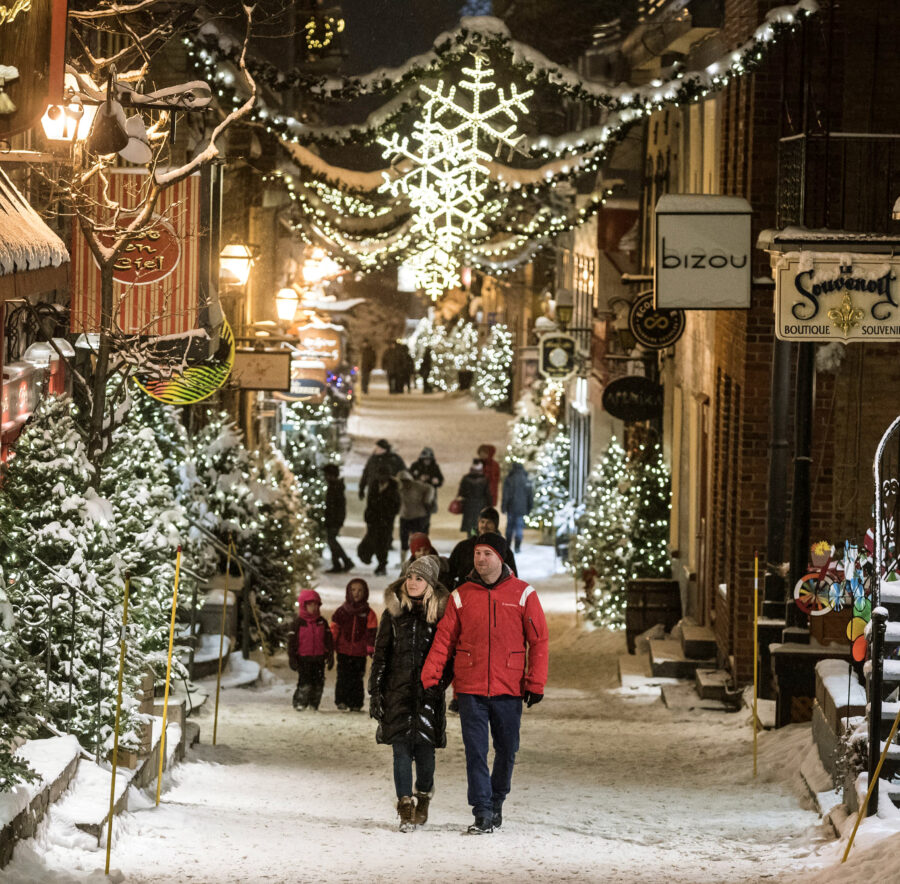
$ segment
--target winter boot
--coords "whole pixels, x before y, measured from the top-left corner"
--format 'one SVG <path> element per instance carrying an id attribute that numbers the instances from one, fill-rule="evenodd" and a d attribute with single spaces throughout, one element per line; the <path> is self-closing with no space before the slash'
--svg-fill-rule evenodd
<path id="1" fill-rule="evenodd" d="M 298 686 L 293 695 L 292 702 L 294 708 L 300 711 L 304 710 L 308 707 L 310 700 L 310 692 L 309 685 L 304 684 Z"/>
<path id="2" fill-rule="evenodd" d="M 487 834 L 493 832 L 493 825 L 492 816 L 476 816 L 473 824 L 468 827 L 467 832 L 470 834 Z"/>
<path id="3" fill-rule="evenodd" d="M 410 832 L 415 830 L 415 804 L 412 796 L 405 796 L 398 799 L 397 811 L 400 818 L 400 832 Z"/>
<path id="4" fill-rule="evenodd" d="M 433 789 L 426 793 L 416 791 L 415 796 L 416 800 L 415 817 L 415 822 L 418 827 L 427 823 L 430 800 L 434 793 Z"/>

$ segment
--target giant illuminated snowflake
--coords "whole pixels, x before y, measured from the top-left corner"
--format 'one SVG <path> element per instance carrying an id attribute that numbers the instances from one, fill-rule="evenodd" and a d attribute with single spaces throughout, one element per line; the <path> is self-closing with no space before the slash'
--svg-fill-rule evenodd
<path id="1" fill-rule="evenodd" d="M 464 77 L 457 86 L 448 86 L 440 80 L 434 88 L 422 85 L 421 89 L 427 99 L 409 137 L 394 133 L 390 139 L 378 138 L 384 149 L 383 157 L 391 159 L 392 172 L 386 174 L 380 190 L 396 197 L 405 196 L 415 213 L 410 232 L 423 246 L 407 263 L 413 268 L 417 285 L 434 298 L 460 282 L 460 262 L 470 243 L 487 235 L 489 228 L 485 222 L 486 194 L 489 185 L 488 166 L 492 156 L 484 148 L 491 144 L 497 152 L 503 145 L 515 151 L 523 135 L 516 135 L 517 111 L 529 112 L 524 100 L 533 95 L 533 90 L 520 91 L 512 84 L 509 96 L 493 82 L 494 72 L 481 54 L 474 54 L 472 66 L 461 69 Z M 484 100 L 490 92 L 497 92 L 492 104 Z M 470 94 L 462 103 L 456 89 Z"/>

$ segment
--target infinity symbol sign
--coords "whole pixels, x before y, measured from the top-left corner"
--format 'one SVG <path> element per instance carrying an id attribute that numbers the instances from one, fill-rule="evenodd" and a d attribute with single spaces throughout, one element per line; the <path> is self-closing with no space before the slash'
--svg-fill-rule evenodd
<path id="1" fill-rule="evenodd" d="M 648 315 L 644 321 L 644 326 L 649 329 L 665 329 L 670 325 L 670 321 L 668 317 L 663 315 L 658 314 L 656 315 Z"/>

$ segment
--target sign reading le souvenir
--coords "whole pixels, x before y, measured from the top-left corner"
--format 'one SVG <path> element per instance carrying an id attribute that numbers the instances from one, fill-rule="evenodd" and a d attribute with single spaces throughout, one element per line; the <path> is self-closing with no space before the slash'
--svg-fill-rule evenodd
<path id="1" fill-rule="evenodd" d="M 573 336 L 566 334 L 544 335 L 540 342 L 539 371 L 545 377 L 558 380 L 568 379 L 575 371 L 575 340 Z"/>
<path id="2" fill-rule="evenodd" d="M 631 307 L 629 314 L 629 328 L 640 345 L 652 349 L 662 349 L 672 345 L 682 336 L 685 326 L 685 311 L 677 308 L 667 309 L 657 309 L 653 307 L 654 296 L 653 291 L 647 291 L 637 296 Z"/>
<path id="3" fill-rule="evenodd" d="M 605 388 L 602 395 L 602 405 L 605 411 L 613 417 L 629 422 L 635 422 L 660 418 L 663 410 L 663 389 L 661 385 L 645 377 L 639 376 L 629 376 L 612 381 Z"/>

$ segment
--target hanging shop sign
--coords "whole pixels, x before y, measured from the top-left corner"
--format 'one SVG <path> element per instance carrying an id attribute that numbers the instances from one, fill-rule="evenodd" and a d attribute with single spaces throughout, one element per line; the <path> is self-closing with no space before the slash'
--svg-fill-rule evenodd
<path id="1" fill-rule="evenodd" d="M 180 238 L 169 223 L 159 216 L 155 216 L 150 225 L 143 235 L 127 244 L 113 266 L 113 278 L 115 282 L 125 286 L 134 285 L 147 285 L 161 281 L 171 274 L 178 266 L 181 256 Z M 113 241 L 112 237 L 99 236 L 100 241 L 107 247 L 111 246 Z M 125 214 L 122 221 L 127 224 L 129 219 Z"/>
<path id="2" fill-rule="evenodd" d="M 116 321 L 123 333 L 156 336 L 181 335 L 199 327 L 200 233 L 200 174 L 195 174 L 165 189 L 157 202 L 155 220 L 142 237 L 129 244 L 116 261 L 114 273 L 114 302 L 117 306 Z M 101 276 L 99 268 L 79 228 L 75 224 L 72 249 L 71 328 L 76 333 L 99 332 L 101 309 Z M 120 226 L 127 224 L 128 214 L 138 210 L 144 200 L 148 179 L 144 170 L 115 170 L 108 172 L 107 198 L 124 213 Z M 99 182 L 95 176 L 92 195 L 99 199 Z"/>
<path id="3" fill-rule="evenodd" d="M 323 361 L 316 359 L 303 359 L 293 358 L 290 367 L 290 383 L 288 392 L 274 392 L 273 397 L 282 401 L 293 402 L 303 401 L 312 404 L 321 403 L 325 399 L 327 383 L 327 373 Z"/>
<path id="4" fill-rule="evenodd" d="M 0 0 L 0 140 L 5 140 L 37 125 L 50 104 L 62 104 L 64 73 L 67 0 Z"/>
<path id="5" fill-rule="evenodd" d="M 774 272 L 776 284 L 775 311 L 776 315 L 775 334 L 780 340 L 814 341 L 848 341 L 900 340 L 900 293 L 897 281 L 900 270 L 900 259 L 882 254 L 855 254 L 804 251 L 780 253 L 775 261 Z"/>
<path id="6" fill-rule="evenodd" d="M 288 392 L 291 385 L 291 352 L 287 350 L 268 350 L 264 351 L 241 349 L 236 351 L 232 376 L 233 380 L 241 389 Z"/>
<path id="7" fill-rule="evenodd" d="M 645 377 L 639 376 L 628 376 L 611 381 L 603 391 L 601 403 L 604 410 L 613 417 L 629 422 L 634 422 L 657 419 L 663 415 L 663 389 L 661 385 Z"/>
<path id="8" fill-rule="evenodd" d="M 685 324 L 685 314 L 683 309 L 674 309 L 654 308 L 654 291 L 647 291 L 637 296 L 631 307 L 628 318 L 629 328 L 637 342 L 645 348 L 654 349 L 662 349 L 672 345 L 683 335 Z"/>
<path id="9" fill-rule="evenodd" d="M 315 323 L 299 327 L 296 331 L 298 340 L 297 347 L 297 355 L 304 359 L 319 360 L 323 363 L 327 371 L 334 371 L 341 365 L 343 358 L 343 344 L 340 330 L 338 326 L 321 323 Z"/>
<path id="10" fill-rule="evenodd" d="M 568 334 L 547 334 L 541 338 L 539 346 L 539 360 L 538 367 L 541 374 L 547 378 L 560 381 L 566 380 L 574 374 L 576 369 L 576 345 L 575 338 Z"/>
<path id="11" fill-rule="evenodd" d="M 751 205 L 740 197 L 689 194 L 683 195 L 668 194 L 659 198 L 656 209 L 655 306 L 661 308 L 704 309 L 744 309 L 750 307 L 751 275 Z"/>

